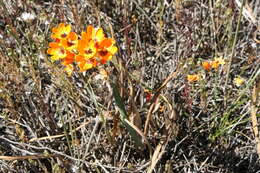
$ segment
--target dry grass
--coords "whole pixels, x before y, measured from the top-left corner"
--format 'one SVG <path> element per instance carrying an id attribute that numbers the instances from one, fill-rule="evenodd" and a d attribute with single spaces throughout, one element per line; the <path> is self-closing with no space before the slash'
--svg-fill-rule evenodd
<path id="1" fill-rule="evenodd" d="M 169 173 L 178 172 L 219 172 L 224 173 L 249 172 L 254 173 L 260 170 L 259 155 L 259 136 L 257 119 L 259 118 L 259 67 L 260 63 L 259 36 L 260 31 L 259 26 L 260 4 L 258 0 L 243 1 L 235 0 L 190 1 L 184 0 L 90 0 L 28 1 L 0 0 L 0 6 L 0 164 L 0 172 L 165 172 Z M 119 50 L 113 60 L 107 64 L 83 73 L 75 71 L 71 77 L 67 76 L 60 64 L 51 62 L 46 52 L 50 38 L 51 29 L 61 22 L 71 23 L 78 34 L 90 24 L 104 28 L 108 36 L 115 38 Z M 217 57 L 224 57 L 225 64 L 216 69 L 205 71 L 200 64 L 204 61 L 212 61 Z M 188 74 L 200 74 L 200 81 L 189 83 L 187 79 Z M 36 18 L 26 21 L 20 16 L 25 12 L 33 14 Z M 236 77 L 243 77 L 246 81 L 239 86 L 233 82 Z M 100 79 L 100 70 L 107 70 L 108 78 Z M 246 10 L 243 14 L 240 6 Z M 147 99 L 150 93 L 152 99 Z M 236 2 L 241 2 L 241 6 Z"/>

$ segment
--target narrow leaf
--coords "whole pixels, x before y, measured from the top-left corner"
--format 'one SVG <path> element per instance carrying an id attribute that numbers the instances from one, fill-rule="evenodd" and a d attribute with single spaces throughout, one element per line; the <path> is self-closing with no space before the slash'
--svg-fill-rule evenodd
<path id="1" fill-rule="evenodd" d="M 135 145 L 141 147 L 143 147 L 142 138 L 133 127 L 128 124 L 125 120 L 129 119 L 128 118 L 126 110 L 123 102 L 118 90 L 117 86 L 113 83 L 111 83 L 111 85 L 113 89 L 113 95 L 115 99 L 115 102 L 119 110 L 120 114 L 120 120 L 123 125 L 128 131 L 135 142 Z"/>

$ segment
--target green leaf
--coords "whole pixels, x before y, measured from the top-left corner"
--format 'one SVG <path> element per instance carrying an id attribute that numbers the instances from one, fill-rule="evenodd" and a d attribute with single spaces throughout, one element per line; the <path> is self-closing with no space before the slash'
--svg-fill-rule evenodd
<path id="1" fill-rule="evenodd" d="M 111 82 L 111 85 L 113 89 L 113 95 L 115 99 L 116 106 L 118 107 L 120 114 L 120 120 L 123 125 L 128 131 L 130 134 L 132 138 L 135 142 L 135 145 L 139 147 L 143 147 L 142 138 L 133 127 L 131 127 L 125 120 L 125 119 L 128 119 L 127 113 L 124 104 L 120 95 L 117 87 L 116 84 L 115 84 Z"/>

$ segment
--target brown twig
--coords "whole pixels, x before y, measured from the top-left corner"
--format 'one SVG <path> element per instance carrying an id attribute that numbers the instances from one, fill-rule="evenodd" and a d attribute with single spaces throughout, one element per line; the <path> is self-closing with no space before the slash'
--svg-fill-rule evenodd
<path id="1" fill-rule="evenodd" d="M 256 115 L 258 110 L 257 105 L 257 104 L 259 100 L 258 98 L 260 90 L 260 80 L 258 80 L 257 82 L 256 80 L 256 85 L 254 87 L 252 92 L 251 109 L 252 126 L 254 135 L 255 137 L 256 145 L 256 149 L 259 157 L 260 159 L 260 141 L 258 128 L 258 124 Z"/>
<path id="2" fill-rule="evenodd" d="M 45 158 L 58 157 L 58 155 L 48 154 L 50 155 L 37 155 L 21 156 L 0 156 L 0 160 L 19 160 L 34 159 L 40 159 Z"/>
<path id="3" fill-rule="evenodd" d="M 33 138 L 29 140 L 29 142 L 42 141 L 40 140 L 53 139 L 58 138 L 66 136 L 67 135 L 63 133 L 63 134 L 58 135 L 48 136 L 37 138 Z M 91 122 L 95 121 L 95 119 L 91 119 L 93 120 L 90 120 L 82 124 L 74 130 L 72 130 L 69 134 L 75 133 L 77 131 L 83 127 L 84 127 L 90 123 Z"/>

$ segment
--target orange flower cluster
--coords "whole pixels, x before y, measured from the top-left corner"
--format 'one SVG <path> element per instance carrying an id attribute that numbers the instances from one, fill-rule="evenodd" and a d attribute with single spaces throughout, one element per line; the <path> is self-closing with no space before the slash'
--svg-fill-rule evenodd
<path id="1" fill-rule="evenodd" d="M 73 63 L 75 63 L 79 66 L 80 72 L 85 71 L 101 64 L 105 64 L 108 61 L 112 59 L 112 57 L 118 50 L 116 46 L 114 46 L 115 42 L 115 39 L 105 37 L 105 35 L 102 28 L 94 28 L 93 26 L 89 25 L 86 30 L 82 32 L 80 38 L 76 33 L 71 31 L 71 25 L 69 24 L 60 23 L 58 26 L 53 28 L 51 38 L 55 41 L 48 44 L 50 48 L 47 51 L 48 54 L 51 55 L 51 60 L 54 61 L 61 60 L 61 62 L 65 67 L 65 71 L 70 75 L 74 69 Z"/>
<path id="2" fill-rule="evenodd" d="M 213 69 L 217 69 L 219 66 L 220 65 L 225 64 L 225 60 L 224 62 L 223 58 L 215 58 L 215 60 L 213 61 L 206 61 L 202 62 L 202 66 L 204 70 L 209 71 L 213 68 Z"/>
<path id="3" fill-rule="evenodd" d="M 204 70 L 209 71 L 212 69 L 216 69 L 221 65 L 225 64 L 225 60 L 224 62 L 223 58 L 216 58 L 212 61 L 206 61 L 202 62 L 202 66 Z M 191 82 L 195 82 L 199 80 L 200 80 L 200 75 L 196 74 L 192 74 L 194 75 L 187 75 L 187 78 L 188 82 L 193 83 Z"/>

